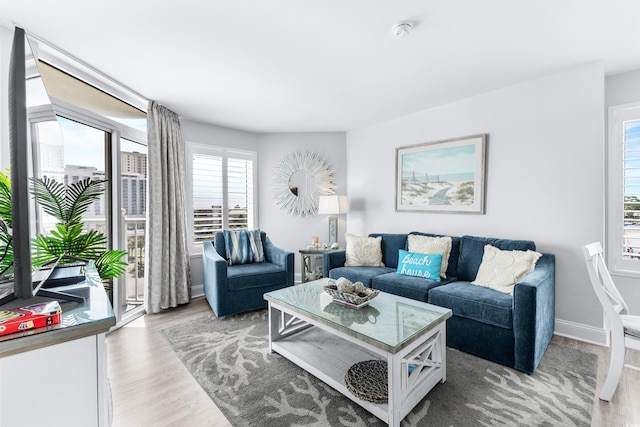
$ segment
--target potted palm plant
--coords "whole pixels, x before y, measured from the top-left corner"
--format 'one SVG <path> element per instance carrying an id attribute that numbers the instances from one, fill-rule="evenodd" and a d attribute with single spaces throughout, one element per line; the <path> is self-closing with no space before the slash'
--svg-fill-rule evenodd
<path id="1" fill-rule="evenodd" d="M 117 250 L 106 250 L 107 239 L 104 234 L 96 230 L 85 230 L 82 216 L 104 191 L 104 180 L 93 180 L 88 178 L 72 184 L 66 185 L 46 177 L 38 178 L 30 178 L 31 184 L 30 190 L 36 201 L 43 211 L 52 216 L 58 221 L 48 235 L 38 234 L 32 240 L 32 262 L 35 268 L 41 266 L 58 258 L 62 255 L 94 261 L 98 274 L 103 281 L 108 282 L 124 273 L 127 263 L 120 259 L 128 252 Z"/>

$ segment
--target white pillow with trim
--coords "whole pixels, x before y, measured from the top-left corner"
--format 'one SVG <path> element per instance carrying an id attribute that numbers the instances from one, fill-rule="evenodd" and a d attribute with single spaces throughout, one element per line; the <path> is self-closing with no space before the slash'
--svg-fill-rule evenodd
<path id="1" fill-rule="evenodd" d="M 487 244 L 484 248 L 483 258 L 475 280 L 470 283 L 478 286 L 487 287 L 513 296 L 515 284 L 534 270 L 537 260 L 543 255 L 539 253 L 531 250 L 523 251 L 514 250 L 510 251 L 504 251 Z"/>
<path id="2" fill-rule="evenodd" d="M 440 276 L 442 278 L 446 278 L 446 273 L 449 258 L 452 247 L 452 238 L 449 236 L 438 237 L 409 234 L 408 237 L 408 252 L 427 254 L 434 254 L 439 253 L 443 255 Z"/>
<path id="3" fill-rule="evenodd" d="M 385 267 L 385 266 L 382 260 L 382 252 L 381 247 L 382 237 L 361 237 L 347 233 L 345 236 L 346 240 L 346 249 L 345 254 L 346 256 L 345 267 L 359 266 Z"/>

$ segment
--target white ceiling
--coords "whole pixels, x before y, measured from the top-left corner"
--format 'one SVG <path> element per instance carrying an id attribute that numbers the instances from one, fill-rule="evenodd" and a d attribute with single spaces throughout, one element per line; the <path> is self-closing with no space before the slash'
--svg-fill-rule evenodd
<path id="1" fill-rule="evenodd" d="M 640 69 L 640 0 L 219 0 L 56 0 L 1 0 L 0 23 L 12 23 L 63 50 L 141 94 L 169 107 L 184 118 L 257 132 L 322 131 L 344 131 L 384 121 L 594 61 L 602 61 L 607 75 Z M 390 32 L 393 24 L 406 20 L 416 23 L 411 36 L 399 40 Z"/>

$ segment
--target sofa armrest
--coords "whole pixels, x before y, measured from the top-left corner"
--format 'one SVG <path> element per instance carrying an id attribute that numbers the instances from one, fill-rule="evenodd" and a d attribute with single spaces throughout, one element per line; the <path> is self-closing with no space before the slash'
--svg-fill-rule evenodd
<path id="1" fill-rule="evenodd" d="M 285 250 L 274 245 L 267 235 L 263 241 L 263 245 L 265 260 L 282 268 L 287 272 L 288 281 L 288 285 L 293 285 L 294 269 L 294 253 Z"/>
<path id="2" fill-rule="evenodd" d="M 346 249 L 342 249 L 324 253 L 323 258 L 323 277 L 329 277 L 330 270 L 336 268 L 340 267 L 344 267 L 346 259 Z"/>
<path id="3" fill-rule="evenodd" d="M 544 254 L 538 259 L 534 271 L 526 276 L 514 287 L 514 305 L 513 309 L 515 345 L 515 369 L 530 373 L 534 371 L 542 357 L 553 334 L 555 318 L 555 256 L 551 254 Z"/>
<path id="4" fill-rule="evenodd" d="M 202 253 L 203 259 L 203 274 L 205 293 L 209 293 L 208 297 L 212 297 L 214 293 L 220 290 L 226 290 L 227 286 L 227 271 L 228 265 L 226 260 L 220 256 L 216 250 L 212 241 L 205 241 L 203 244 L 203 249 Z"/>

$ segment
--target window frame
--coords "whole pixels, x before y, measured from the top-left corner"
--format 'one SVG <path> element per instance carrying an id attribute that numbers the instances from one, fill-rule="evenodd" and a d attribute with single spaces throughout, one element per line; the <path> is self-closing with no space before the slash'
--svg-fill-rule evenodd
<path id="1" fill-rule="evenodd" d="M 186 141 L 185 146 L 186 203 L 187 213 L 187 223 L 189 238 L 189 251 L 192 256 L 198 255 L 202 253 L 202 245 L 196 244 L 194 237 L 194 214 L 193 191 L 193 163 L 192 159 L 194 154 L 198 154 L 208 156 L 216 156 L 224 158 L 222 167 L 223 173 L 223 209 L 228 206 L 228 176 L 227 163 L 229 158 L 251 160 L 253 167 L 253 201 L 254 211 L 253 228 L 259 228 L 258 183 L 258 165 L 257 152 L 226 147 L 210 145 L 191 141 Z M 228 222 L 228 216 L 223 214 L 223 228 L 227 228 Z"/>
<path id="2" fill-rule="evenodd" d="M 620 244 L 623 240 L 624 220 L 624 169 L 623 165 L 624 159 L 624 122 L 632 120 L 640 120 L 640 102 L 625 104 L 608 107 L 608 145 L 607 174 L 608 188 L 606 213 L 607 219 L 607 254 L 609 269 L 612 274 L 633 277 L 640 277 L 640 260 L 635 261 L 624 259 Z"/>

